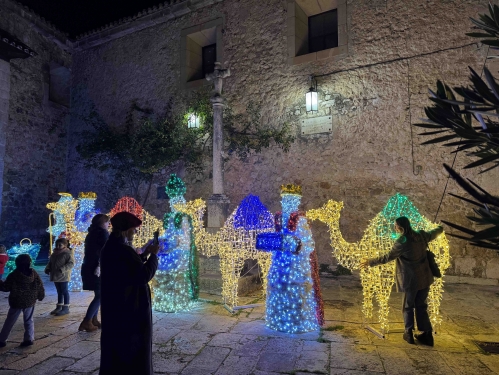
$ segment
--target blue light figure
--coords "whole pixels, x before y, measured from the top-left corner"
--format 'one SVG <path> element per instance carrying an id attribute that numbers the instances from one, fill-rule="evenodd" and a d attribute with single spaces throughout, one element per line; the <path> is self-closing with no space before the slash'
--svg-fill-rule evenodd
<path id="1" fill-rule="evenodd" d="M 199 293 L 197 252 L 193 235 L 192 218 L 176 210 L 174 204 L 185 203 L 184 195 L 186 191 L 185 185 L 181 179 L 172 173 L 165 189 L 170 199 L 170 213 L 165 214 L 164 219 L 165 234 L 159 238 L 160 248 L 158 269 L 152 283 L 154 295 L 153 307 L 156 311 L 170 312 L 189 311 L 195 304 Z"/>
<path id="2" fill-rule="evenodd" d="M 282 185 L 281 190 L 282 202 L 282 213 L 276 213 L 275 219 L 276 233 L 258 234 L 256 248 L 265 251 L 272 251 L 272 262 L 268 277 L 268 281 L 266 305 L 266 325 L 272 329 L 290 333 L 298 333 L 316 330 L 323 324 L 323 307 L 317 270 L 317 261 L 312 234 L 306 219 L 298 210 L 301 199 L 301 187 L 293 185 Z"/>

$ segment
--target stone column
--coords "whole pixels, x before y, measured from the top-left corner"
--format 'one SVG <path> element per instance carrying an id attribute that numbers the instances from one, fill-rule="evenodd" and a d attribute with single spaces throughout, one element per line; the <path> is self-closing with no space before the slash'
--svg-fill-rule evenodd
<path id="1" fill-rule="evenodd" d="M 211 101 L 213 105 L 214 114 L 213 135 L 213 194 L 208 200 L 208 222 L 207 227 L 215 229 L 222 227 L 228 215 L 229 199 L 224 193 L 223 164 L 223 158 L 222 156 L 224 143 L 223 138 L 223 111 L 225 104 L 225 100 L 222 96 L 222 92 L 223 78 L 230 76 L 230 69 L 222 69 L 221 62 L 216 62 L 214 72 L 206 76 L 206 80 L 214 82 L 214 89 L 212 93 Z"/>
<path id="2" fill-rule="evenodd" d="M 0 59 L 0 218 L 1 220 L 2 208 L 3 187 L 4 169 L 4 161 L 6 145 L 6 129 L 8 124 L 9 114 L 10 85 L 10 62 Z"/>

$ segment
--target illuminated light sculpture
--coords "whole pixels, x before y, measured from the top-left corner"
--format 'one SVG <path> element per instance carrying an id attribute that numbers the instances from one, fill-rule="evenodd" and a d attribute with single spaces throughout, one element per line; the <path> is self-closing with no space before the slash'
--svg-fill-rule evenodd
<path id="1" fill-rule="evenodd" d="M 351 270 L 359 269 L 360 263 L 363 259 L 378 257 L 389 253 L 397 237 L 394 231 L 393 224 L 396 218 L 406 216 L 415 230 L 423 230 L 428 231 L 438 226 L 421 215 L 409 199 L 405 196 L 398 193 L 389 199 L 384 209 L 372 219 L 361 240 L 355 243 L 350 243 L 344 240 L 341 234 L 339 226 L 340 213 L 344 203 L 330 200 L 321 208 L 309 210 L 306 218 L 323 221 L 329 228 L 333 256 L 337 258 L 339 264 Z M 395 261 L 389 263 L 359 271 L 363 290 L 363 313 L 365 322 L 372 318 L 373 312 L 373 297 L 378 301 L 378 317 L 382 332 L 386 333 L 389 329 L 388 315 L 389 311 L 389 298 L 395 279 Z M 441 324 L 440 305 L 443 289 L 443 278 L 435 278 L 435 282 L 431 285 L 428 300 L 428 307 L 430 318 L 435 330 Z M 429 248 L 435 255 L 435 259 L 443 276 L 450 264 L 449 245 L 445 234 L 441 234 L 436 240 L 429 242 Z"/>
<path id="2" fill-rule="evenodd" d="M 55 225 L 49 226 L 49 231 L 56 239 L 62 237 L 67 238 L 70 244 L 75 263 L 69 284 L 70 291 L 82 291 L 81 270 L 81 266 L 84 254 L 84 240 L 92 218 L 97 212 L 94 208 L 95 200 L 98 196 L 92 192 L 85 193 L 80 193 L 78 200 L 74 199 L 70 193 L 58 193 L 61 197 L 58 202 L 52 202 L 47 204 L 47 208 L 51 209 L 56 220 Z"/>
<path id="3" fill-rule="evenodd" d="M 29 254 L 32 260 L 32 265 L 36 261 L 41 245 L 39 244 L 33 244 L 29 238 L 25 238 L 21 240 L 19 245 L 16 245 L 7 250 L 8 260 L 5 266 L 4 277 L 5 277 L 10 273 L 16 268 L 15 260 L 18 256 L 22 254 Z"/>
<path id="4" fill-rule="evenodd" d="M 219 255 L 220 259 L 220 267 L 222 275 L 222 296 L 225 304 L 229 311 L 233 312 L 238 305 L 238 281 L 246 259 L 256 259 L 263 276 L 263 293 L 265 294 L 267 287 L 267 276 L 271 262 L 271 254 L 255 250 L 256 238 L 259 233 L 269 232 L 273 230 L 273 217 L 257 196 L 248 195 L 232 213 L 218 232 L 213 234 L 207 232 L 203 226 L 203 217 L 206 206 L 204 201 L 199 199 L 174 206 L 178 211 L 188 214 L 192 219 L 196 246 L 200 253 L 209 257 Z"/>
<path id="5" fill-rule="evenodd" d="M 164 232 L 162 221 L 158 219 L 153 215 L 144 210 L 140 204 L 133 198 L 129 197 L 122 197 L 117 202 L 108 215 L 111 219 L 116 213 L 124 211 L 131 213 L 142 220 L 142 225 L 138 227 L 132 245 L 136 249 L 140 249 L 152 239 L 155 231 L 159 229 L 162 235 Z"/>
<path id="6" fill-rule="evenodd" d="M 171 212 L 165 214 L 163 223 L 165 231 L 159 239 L 160 247 L 158 269 L 151 284 L 153 291 L 153 310 L 165 312 L 174 312 L 187 311 L 193 308 L 199 295 L 198 260 L 192 225 L 192 218 L 176 209 L 174 205 L 185 204 L 184 194 L 186 190 L 183 181 L 172 173 L 165 189 L 170 199 Z"/>
<path id="7" fill-rule="evenodd" d="M 268 276 L 266 307 L 266 325 L 272 329 L 289 333 L 298 333 L 316 330 L 324 323 L 324 308 L 320 288 L 317 257 L 311 231 L 304 213 L 298 211 L 301 198 L 301 187 L 289 184 L 281 186 L 282 206 L 282 211 L 275 214 L 275 233 L 266 233 L 257 235 L 257 249 L 272 252 L 272 261 Z"/>

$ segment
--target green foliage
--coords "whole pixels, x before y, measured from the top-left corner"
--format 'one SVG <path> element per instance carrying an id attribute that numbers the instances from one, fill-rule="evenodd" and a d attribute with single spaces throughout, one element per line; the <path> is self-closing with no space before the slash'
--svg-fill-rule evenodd
<path id="1" fill-rule="evenodd" d="M 139 107 L 134 101 L 129 110 L 124 124 L 112 125 L 102 120 L 94 110 L 84 121 L 92 128 L 80 133 L 81 143 L 77 146 L 77 150 L 84 162 L 85 167 L 108 173 L 114 177 L 115 188 L 128 191 L 130 195 L 139 200 L 140 187 L 145 183 L 149 186 L 145 196 L 142 200 L 142 206 L 147 199 L 154 175 L 164 169 L 170 169 L 177 163 L 181 162 L 188 167 L 200 165 L 204 157 L 210 154 L 212 144 L 211 139 L 213 127 L 213 112 L 212 105 L 206 92 L 195 94 L 187 112 L 180 115 L 173 110 L 173 104 L 170 102 L 164 115 L 158 116 L 150 109 Z M 264 124 L 259 109 L 254 103 L 250 103 L 245 112 L 235 114 L 229 105 L 225 107 L 224 114 L 224 137 L 227 154 L 244 160 L 252 153 L 257 153 L 275 144 L 287 152 L 294 139 L 289 121 L 278 125 Z M 193 112 L 200 116 L 202 125 L 199 129 L 187 127 L 188 114 Z"/>
<path id="2" fill-rule="evenodd" d="M 484 67 L 484 79 L 470 67 L 470 87 L 459 86 L 452 89 L 438 80 L 436 92 L 430 91 L 433 106 L 424 108 L 427 118 L 423 123 L 414 125 L 427 130 L 419 135 L 428 136 L 440 135 L 423 143 L 428 144 L 440 143 L 447 147 L 458 146 L 453 152 L 465 151 L 467 155 L 477 159 L 470 163 L 464 168 L 486 167 L 478 173 L 487 172 L 499 166 L 499 86 L 496 80 L 488 69 Z M 450 194 L 474 206 L 474 216 L 466 217 L 479 227 L 486 227 L 480 230 L 473 230 L 445 221 L 442 222 L 471 237 L 453 234 L 450 235 L 468 241 L 473 245 L 490 249 L 499 250 L 499 198 L 493 196 L 472 181 L 463 179 L 459 174 L 450 167 L 444 164 L 451 177 L 469 194 L 476 200 L 472 200 L 454 194 Z M 499 7 L 495 5 L 489 5 L 489 15 L 484 14 L 479 16 L 479 20 L 471 19 L 473 23 L 481 32 L 467 33 L 470 37 L 483 38 L 481 42 L 493 49 L 499 49 Z"/>

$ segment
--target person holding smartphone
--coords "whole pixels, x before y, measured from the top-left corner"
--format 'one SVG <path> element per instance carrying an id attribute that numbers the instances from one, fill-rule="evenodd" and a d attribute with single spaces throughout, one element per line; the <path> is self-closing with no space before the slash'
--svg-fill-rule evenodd
<path id="1" fill-rule="evenodd" d="M 131 246 L 136 229 L 142 224 L 141 220 L 129 212 L 119 212 L 111 218 L 112 231 L 107 242 L 101 252 L 100 262 L 101 274 L 101 358 L 100 375 L 131 374 L 152 375 L 152 322 L 151 295 L 148 283 L 154 276 L 158 266 L 157 254 L 159 250 L 159 245 L 152 243 L 146 248 L 143 254 L 138 255 Z"/>

